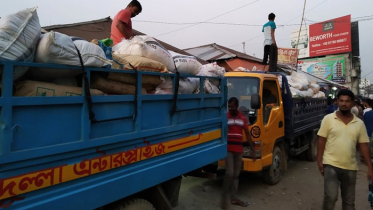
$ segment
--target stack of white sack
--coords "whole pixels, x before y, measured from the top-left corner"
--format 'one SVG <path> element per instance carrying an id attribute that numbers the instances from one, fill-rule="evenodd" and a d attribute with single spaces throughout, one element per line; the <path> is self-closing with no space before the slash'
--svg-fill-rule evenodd
<path id="1" fill-rule="evenodd" d="M 199 69 L 201 68 L 202 64 L 198 61 L 196 57 L 179 54 L 175 52 L 171 51 L 168 52 L 170 52 L 172 56 L 177 69 L 180 74 L 186 74 L 195 75 L 199 73 Z"/>
<path id="2" fill-rule="evenodd" d="M 293 98 L 323 98 L 325 97 L 325 93 L 321 91 L 320 90 L 320 85 L 319 85 L 315 82 L 310 82 L 305 75 L 300 74 L 302 73 L 298 73 L 294 72 L 292 76 L 286 76 L 290 89 Z M 283 80 L 281 75 L 277 75 L 277 78 L 279 82 L 280 87 L 282 88 L 282 84 Z"/>
<path id="3" fill-rule="evenodd" d="M 178 94 L 186 94 L 199 93 L 200 89 L 199 84 L 200 78 L 187 77 L 189 78 L 181 78 L 179 82 L 179 89 Z M 225 73 L 225 68 L 218 66 L 216 62 L 210 64 L 202 65 L 197 75 L 200 76 L 223 77 Z M 209 78 L 204 80 L 204 89 L 205 93 L 209 93 L 212 94 L 216 93 L 220 93 L 219 87 L 220 83 L 219 79 L 213 79 Z M 172 94 L 172 78 L 165 78 L 160 86 L 157 87 L 155 94 Z"/>
<path id="4" fill-rule="evenodd" d="M 83 62 L 84 66 L 95 67 L 102 67 L 106 65 L 111 65 L 112 61 L 107 60 L 104 52 L 101 47 L 87 41 L 82 40 L 78 40 L 72 41 L 71 37 L 61 33 L 52 31 L 47 33 L 40 36 L 40 40 L 36 50 L 35 61 L 39 63 L 52 63 L 68 65 L 81 66 L 80 60 L 79 58 L 77 48 L 81 55 Z M 82 73 L 82 70 L 51 69 L 39 68 L 34 68 L 30 70 L 30 76 L 35 79 L 42 80 L 47 80 L 60 78 L 67 77 L 72 77 Z"/>
<path id="5" fill-rule="evenodd" d="M 21 61 L 32 62 L 34 59 L 34 53 L 39 37 L 41 33 L 41 28 L 38 16 L 36 11 L 37 7 L 29 8 L 18 12 L 14 14 L 4 16 L 0 18 L 0 60 L 8 60 Z M 19 79 L 28 69 L 28 67 L 22 67 L 18 66 L 14 68 L 13 76 L 13 80 Z M 0 66 L 0 73 L 2 69 Z"/>
<path id="6" fill-rule="evenodd" d="M 187 77 L 189 78 L 183 78 L 179 80 L 179 85 L 178 94 L 191 94 L 195 93 L 195 92 L 199 86 L 199 79 L 197 78 Z M 155 94 L 172 94 L 173 92 L 173 78 L 171 77 L 161 77 L 162 82 L 156 89 Z"/>
<path id="7" fill-rule="evenodd" d="M 129 40 L 124 39 L 119 43 L 113 47 L 113 53 L 116 54 L 133 55 L 140 56 L 154 60 L 159 62 L 163 64 L 167 67 L 168 71 L 175 72 L 175 66 L 174 61 L 169 51 L 165 48 L 153 38 L 145 35 L 140 36 L 135 36 Z"/>

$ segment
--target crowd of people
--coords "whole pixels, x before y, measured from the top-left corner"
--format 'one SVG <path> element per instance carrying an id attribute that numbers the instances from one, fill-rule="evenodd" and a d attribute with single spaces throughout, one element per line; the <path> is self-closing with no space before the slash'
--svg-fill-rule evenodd
<path id="1" fill-rule="evenodd" d="M 323 210 L 333 210 L 338 199 L 338 193 L 340 188 L 342 200 L 342 209 L 347 210 L 355 210 L 355 192 L 358 167 L 356 157 L 356 149 L 358 146 L 362 158 L 368 167 L 368 171 L 367 176 L 368 180 L 373 180 L 372 155 L 373 112 L 372 108 L 373 104 L 373 100 L 369 99 L 360 100 L 355 98 L 354 92 L 346 89 L 339 91 L 335 100 L 328 99 L 328 112 L 322 121 L 318 134 L 318 143 L 317 162 L 319 170 L 324 179 L 324 189 Z M 228 102 L 229 111 L 227 115 L 228 121 L 228 155 L 226 159 L 226 177 L 224 183 L 223 197 L 221 203 L 221 208 L 226 210 L 228 203 L 246 207 L 247 203 L 242 201 L 237 198 L 238 179 L 242 162 L 241 160 L 242 156 L 243 141 L 242 131 L 248 133 L 247 129 L 248 125 L 248 121 L 238 110 L 239 100 L 236 98 L 230 98 Z M 247 143 L 253 148 L 253 142 L 247 133 Z M 255 162 L 255 156 L 253 158 Z"/>

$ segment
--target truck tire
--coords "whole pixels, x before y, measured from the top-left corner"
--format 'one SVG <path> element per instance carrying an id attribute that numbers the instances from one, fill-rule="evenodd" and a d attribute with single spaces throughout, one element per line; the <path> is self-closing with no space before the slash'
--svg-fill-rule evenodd
<path id="1" fill-rule="evenodd" d="M 283 159 L 284 155 L 282 153 L 281 149 L 277 146 L 275 146 L 273 153 L 273 160 L 271 165 L 268 169 L 263 172 L 264 173 L 263 176 L 265 183 L 269 184 L 270 185 L 275 185 L 281 180 L 283 171 L 283 167 L 282 165 L 285 160 Z"/>
<path id="2" fill-rule="evenodd" d="M 309 141 L 309 147 L 307 151 L 306 152 L 306 157 L 308 161 L 312 162 L 316 161 L 317 157 L 317 139 L 314 131 L 309 132 L 307 139 L 308 137 Z"/>
<path id="3" fill-rule="evenodd" d="M 151 203 L 144 199 L 140 199 L 136 198 L 138 199 L 133 199 L 126 202 L 117 204 L 112 210 L 155 210 L 154 206 Z"/>

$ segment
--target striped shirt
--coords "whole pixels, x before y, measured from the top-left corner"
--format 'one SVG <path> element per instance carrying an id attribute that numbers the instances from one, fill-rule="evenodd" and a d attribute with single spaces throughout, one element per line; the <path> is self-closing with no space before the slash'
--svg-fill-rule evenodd
<path id="1" fill-rule="evenodd" d="M 229 112 L 227 113 L 228 123 L 228 151 L 231 152 L 243 153 L 243 129 L 248 126 L 248 121 L 246 117 L 240 112 L 238 110 L 238 115 L 236 116 L 232 116 Z"/>

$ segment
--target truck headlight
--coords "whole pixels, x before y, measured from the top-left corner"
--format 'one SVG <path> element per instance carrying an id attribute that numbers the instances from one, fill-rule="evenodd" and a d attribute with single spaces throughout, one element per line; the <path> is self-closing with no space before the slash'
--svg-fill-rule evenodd
<path id="1" fill-rule="evenodd" d="M 255 141 L 254 143 L 255 151 L 254 150 L 256 157 L 257 158 L 261 158 L 261 141 Z M 252 156 L 252 152 L 254 151 L 252 151 L 250 146 L 246 146 L 244 147 L 243 156 L 247 158 L 251 158 Z"/>

